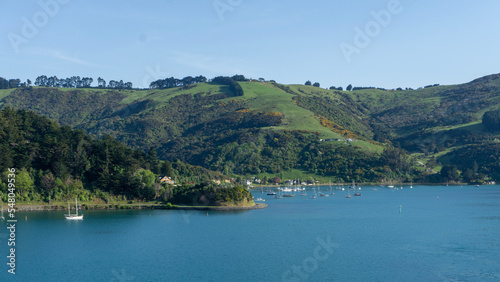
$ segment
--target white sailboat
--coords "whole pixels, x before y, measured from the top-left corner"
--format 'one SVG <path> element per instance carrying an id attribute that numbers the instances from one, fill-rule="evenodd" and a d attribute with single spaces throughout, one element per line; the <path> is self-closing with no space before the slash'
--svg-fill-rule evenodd
<path id="1" fill-rule="evenodd" d="M 307 196 L 307 189 L 306 191 L 305 187 L 302 187 L 298 189 L 303 192 L 299 195 L 303 196 Z"/>
<path id="2" fill-rule="evenodd" d="M 75 214 L 71 214 L 71 212 L 69 202 L 68 203 L 68 214 L 65 214 L 65 218 L 69 220 L 83 220 L 83 214 L 80 209 L 81 214 L 79 216 L 78 211 L 78 207 L 77 200 L 75 197 Z"/>
<path id="3" fill-rule="evenodd" d="M 346 196 L 344 197 L 347 198 L 352 198 L 352 197 L 349 193 L 349 189 L 348 192 Z"/>
<path id="4" fill-rule="evenodd" d="M 311 199 L 316 199 L 317 197 L 317 195 L 316 190 L 314 185 L 313 187 L 313 191 L 314 193 L 311 197 Z"/>
<path id="5" fill-rule="evenodd" d="M 355 196 L 361 196 L 361 193 L 359 192 L 355 192 L 354 195 Z M 353 181 L 353 185 L 354 191 L 356 191 L 356 188 L 354 180 Z M 358 190 L 362 189 L 360 188 L 360 186 Z"/>
<path id="6" fill-rule="evenodd" d="M 319 196 L 322 197 L 327 197 L 330 195 L 322 193 L 320 190 L 320 186 L 318 183 L 318 192 L 320 192 Z"/>
<path id="7" fill-rule="evenodd" d="M 278 188 L 278 194 L 277 196 L 275 192 L 275 197 L 274 198 L 278 199 L 282 199 L 281 192 L 282 189 L 280 188 Z"/>
<path id="8" fill-rule="evenodd" d="M 347 190 L 348 192 L 346 196 L 344 197 L 347 198 L 352 198 L 352 197 L 349 193 L 350 189 L 348 188 Z M 353 182 L 353 187 L 354 185 L 354 180 Z"/>

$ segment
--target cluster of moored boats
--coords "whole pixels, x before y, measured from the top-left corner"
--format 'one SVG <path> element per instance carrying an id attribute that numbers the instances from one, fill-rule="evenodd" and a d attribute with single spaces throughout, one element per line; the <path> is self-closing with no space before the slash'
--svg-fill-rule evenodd
<path id="1" fill-rule="evenodd" d="M 347 193 L 346 198 L 352 198 L 349 191 L 358 191 L 353 194 L 355 196 L 361 196 L 361 191 L 360 193 L 361 188 L 360 186 L 356 186 L 354 181 L 352 185 L 345 189 L 343 184 L 334 188 L 333 188 L 331 184 L 327 191 L 331 192 L 321 192 L 319 185 L 317 187 L 316 185 L 312 187 L 312 192 L 311 199 L 315 199 L 318 197 L 328 197 L 335 194 L 334 190 L 338 190 L 345 191 L 347 188 Z M 305 187 L 299 186 L 301 187 L 283 187 L 285 188 L 280 187 L 275 191 L 271 190 L 267 190 L 266 194 L 269 196 L 274 196 L 274 198 L 278 199 L 290 197 L 295 197 L 296 193 L 300 192 L 299 196 L 308 196 L 307 192 Z M 254 200 L 257 201 L 264 201 L 266 200 L 260 197 Z M 262 186 L 261 188 L 261 193 L 264 193 Z M 318 191 L 316 191 L 316 186 L 317 188 Z"/>

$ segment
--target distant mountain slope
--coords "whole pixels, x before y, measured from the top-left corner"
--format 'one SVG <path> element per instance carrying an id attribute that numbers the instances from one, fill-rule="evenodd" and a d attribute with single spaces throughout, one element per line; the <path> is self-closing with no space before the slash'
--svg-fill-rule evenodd
<path id="1" fill-rule="evenodd" d="M 480 120 L 486 110 L 500 108 L 500 74 L 482 77 L 466 84 L 447 86 L 438 86 L 408 91 L 387 91 L 372 89 L 348 92 L 350 96 L 370 112 L 371 122 L 384 129 L 386 133 L 395 136 L 399 136 L 414 132 L 416 130 L 425 129 L 442 126 L 449 126 L 465 124 Z"/>
<path id="2" fill-rule="evenodd" d="M 373 89 L 350 91 L 326 90 L 318 87 L 299 85 L 286 85 L 265 81 L 239 81 L 244 96 L 236 96 L 228 86 L 209 83 L 201 83 L 177 88 L 140 90 L 76 89 L 62 89 L 37 87 L 0 90 L 0 105 L 31 110 L 56 120 L 62 124 L 81 129 L 98 136 L 109 134 L 132 147 L 146 150 L 153 146 L 157 147 L 160 158 L 177 159 L 229 174 L 233 173 L 242 174 L 276 173 L 284 171 L 301 170 L 315 174 L 325 173 L 340 176 L 343 172 L 330 168 L 333 156 L 326 154 L 324 150 L 351 150 L 368 158 L 377 158 L 388 141 L 412 152 L 430 154 L 435 156 L 474 144 L 480 146 L 495 141 L 495 134 L 483 132 L 480 121 L 484 112 L 500 107 L 500 74 L 480 78 L 462 85 L 437 86 L 414 90 L 396 91 Z M 353 143 L 328 141 L 320 143 L 320 139 L 335 140 L 355 139 Z M 362 175 L 347 168 L 348 177 Z"/>
<path id="3" fill-rule="evenodd" d="M 320 138 L 345 138 L 348 134 L 328 128 L 320 120 L 325 119 L 359 133 L 349 136 L 366 136 L 369 140 L 372 134 L 367 126 L 361 122 L 354 111 L 345 112 L 345 105 L 354 105 L 350 98 L 338 93 L 330 93 L 325 104 L 314 91 L 323 89 L 309 87 L 310 95 L 302 90 L 295 92 L 282 90 L 282 86 L 274 83 L 252 82 L 240 82 L 245 92 L 243 97 L 232 97 L 226 86 L 201 83 L 190 87 L 159 90 L 127 91 L 120 91 L 93 89 L 79 90 L 68 90 L 48 88 L 17 89 L 2 100 L 3 104 L 18 108 L 33 110 L 72 127 L 84 129 L 95 135 L 110 134 L 134 147 L 161 146 L 167 140 L 178 138 L 187 132 L 192 132 L 199 125 L 219 119 L 229 118 L 230 114 L 241 108 L 263 113 L 281 113 L 282 121 L 265 124 L 258 122 L 258 127 L 277 130 L 301 130 L 320 133 Z M 381 150 L 366 141 L 360 141 L 359 145 L 370 150 Z M 325 107 L 332 106 L 333 111 L 324 109 L 318 110 L 313 106 L 318 103 L 314 99 L 319 99 L 321 105 Z M 343 102 L 335 105 L 335 101 Z"/>

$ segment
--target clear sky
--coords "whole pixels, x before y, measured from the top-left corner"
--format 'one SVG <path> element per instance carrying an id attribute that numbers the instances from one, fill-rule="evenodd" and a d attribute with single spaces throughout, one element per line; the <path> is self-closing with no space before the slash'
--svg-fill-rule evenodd
<path id="1" fill-rule="evenodd" d="M 187 76 L 203 75 L 210 78 L 220 75 L 242 74 L 248 77 L 272 79 L 285 84 L 301 84 L 308 80 L 321 83 L 321 87 L 354 85 L 391 88 L 424 86 L 430 84 L 453 84 L 464 83 L 488 74 L 500 73 L 500 0 L 449 0 L 435 1 L 399 0 L 309 1 L 275 0 L 161 0 L 143 1 L 26 0 L 26 1 L 0 1 L 1 16 L 0 21 L 0 76 L 7 78 L 34 79 L 39 75 L 56 76 L 63 78 L 75 75 L 92 77 L 96 86 L 99 75 L 106 80 L 121 80 L 133 82 L 134 87 L 147 87 L 152 80 L 173 76 L 179 78 Z"/>

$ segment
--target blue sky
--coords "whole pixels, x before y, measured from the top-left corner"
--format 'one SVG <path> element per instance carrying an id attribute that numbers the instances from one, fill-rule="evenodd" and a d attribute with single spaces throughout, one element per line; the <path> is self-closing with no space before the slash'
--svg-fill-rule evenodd
<path id="1" fill-rule="evenodd" d="M 391 0 L 325 1 L 219 0 L 107 1 L 59 0 L 41 0 L 37 1 L 1 1 L 0 8 L 3 12 L 0 22 L 0 76 L 7 78 L 34 79 L 40 75 L 67 77 L 75 75 L 92 77 L 96 86 L 99 75 L 106 80 L 132 81 L 135 87 L 147 87 L 152 80 L 173 76 L 180 78 L 190 75 L 203 75 L 209 78 L 220 75 L 242 74 L 248 77 L 272 79 L 285 84 L 303 83 L 307 80 L 320 83 L 322 87 L 354 85 L 392 88 L 399 87 L 417 87 L 435 83 L 446 84 L 464 83 L 485 75 L 500 72 L 500 1 L 492 0 L 476 1 L 454 0 L 433 1 Z"/>

